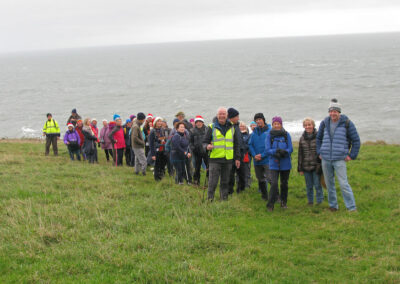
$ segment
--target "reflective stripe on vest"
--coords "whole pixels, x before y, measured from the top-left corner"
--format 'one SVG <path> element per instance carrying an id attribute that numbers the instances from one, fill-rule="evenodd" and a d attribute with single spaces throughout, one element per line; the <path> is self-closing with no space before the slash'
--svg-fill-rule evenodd
<path id="1" fill-rule="evenodd" d="M 43 132 L 47 134 L 59 134 L 60 132 L 60 130 L 57 122 L 53 119 L 52 119 L 49 121 L 47 120 L 43 128 Z"/>
<path id="2" fill-rule="evenodd" d="M 212 136 L 213 148 L 210 155 L 210 158 L 224 158 L 228 160 L 232 160 L 234 155 L 233 150 L 233 146 L 234 126 L 227 130 L 227 131 L 224 137 L 218 128 L 214 127 L 214 124 L 211 124 L 209 125 L 212 130 Z"/>

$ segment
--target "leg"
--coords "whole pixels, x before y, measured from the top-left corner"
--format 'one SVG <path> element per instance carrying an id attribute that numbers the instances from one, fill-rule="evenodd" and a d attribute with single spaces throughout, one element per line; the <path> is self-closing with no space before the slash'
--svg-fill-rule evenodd
<path id="1" fill-rule="evenodd" d="M 78 149 L 74 151 L 77 157 L 77 160 L 80 161 L 81 160 L 80 151 L 79 149 Z"/>
<path id="2" fill-rule="evenodd" d="M 125 149 L 125 153 L 126 165 L 129 166 L 131 165 L 130 161 L 131 159 L 130 152 L 130 150 L 131 152 L 130 147 L 127 146 Z"/>
<path id="3" fill-rule="evenodd" d="M 246 163 L 241 162 L 240 168 L 237 170 L 237 174 L 239 178 L 238 184 L 237 187 L 237 193 L 239 193 L 245 190 L 245 183 L 247 167 Z"/>
<path id="4" fill-rule="evenodd" d="M 68 150 L 70 157 L 71 161 L 74 161 L 74 151 L 68 148 Z"/>
<path id="5" fill-rule="evenodd" d="M 190 183 L 192 182 L 192 178 L 191 165 L 191 159 L 190 159 L 186 157 L 185 160 L 185 170 L 184 168 L 185 174 L 185 179 L 187 179 L 187 182 Z"/>
<path id="6" fill-rule="evenodd" d="M 209 175 L 208 194 L 208 199 L 210 200 L 214 200 L 214 196 L 216 188 L 218 184 L 220 175 L 221 175 L 221 164 L 217 163 L 210 163 L 209 166 Z"/>
<path id="7" fill-rule="evenodd" d="M 130 159 L 130 164 L 133 168 L 135 165 L 135 155 L 132 147 L 131 145 L 130 152 L 131 161 Z"/>
<path id="8" fill-rule="evenodd" d="M 333 208 L 338 209 L 337 198 L 336 193 L 335 182 L 334 169 L 333 164 L 331 161 L 327 161 L 323 159 L 322 160 L 322 166 L 325 180 L 328 190 L 328 202 L 330 207 Z"/>
<path id="9" fill-rule="evenodd" d="M 287 171 L 280 171 L 280 181 L 281 197 L 282 207 L 285 207 L 287 203 L 288 195 L 288 182 L 290 174 L 290 170 L 285 170 Z"/>
<path id="10" fill-rule="evenodd" d="M 324 195 L 322 185 L 321 187 L 320 176 L 315 172 L 317 171 L 313 171 L 313 182 L 316 192 L 316 200 L 317 204 L 318 204 L 322 203 L 324 199 Z"/>
<path id="11" fill-rule="evenodd" d="M 228 199 L 229 189 L 229 185 L 230 175 L 232 167 L 232 163 L 230 162 L 228 163 L 220 164 L 222 165 L 221 170 L 221 175 L 220 192 L 220 196 L 221 200 L 226 200 Z"/>
<path id="12" fill-rule="evenodd" d="M 107 163 L 109 160 L 109 153 L 108 149 L 105 149 L 104 152 L 105 152 Z"/>
<path id="13" fill-rule="evenodd" d="M 264 200 L 268 200 L 267 181 L 266 173 L 266 169 L 264 165 L 256 165 L 254 166 L 257 180 L 258 180 L 259 190 L 261 193 L 262 197 Z"/>
<path id="14" fill-rule="evenodd" d="M 57 141 L 58 137 L 57 136 L 53 136 L 52 139 L 52 144 L 54 155 L 57 156 L 58 154 L 58 150 Z"/>
<path id="15" fill-rule="evenodd" d="M 197 154 L 194 154 L 195 167 L 195 171 L 193 177 L 193 183 L 197 185 L 199 185 L 200 181 L 200 173 L 202 161 L 202 159 L 201 155 Z"/>
<path id="16" fill-rule="evenodd" d="M 235 181 L 236 166 L 232 164 L 231 169 L 229 173 L 229 177 L 228 190 L 228 195 L 233 194 L 234 191 Z"/>
<path id="17" fill-rule="evenodd" d="M 50 154 L 49 153 L 51 142 L 52 141 L 50 136 L 46 136 L 46 141 L 45 150 L 45 154 L 46 156 Z"/>
<path id="18" fill-rule="evenodd" d="M 307 196 L 308 202 L 309 204 L 313 204 L 314 200 L 314 194 L 313 189 L 314 183 L 313 174 L 315 171 L 314 172 L 304 171 L 304 175 L 306 187 Z"/>
<path id="19" fill-rule="evenodd" d="M 356 207 L 354 195 L 350 185 L 349 186 L 347 175 L 347 171 L 346 162 L 343 160 L 339 161 L 334 161 L 333 165 L 336 173 L 341 190 L 343 198 L 346 208 L 350 211 L 356 210 Z"/>
<path id="20" fill-rule="evenodd" d="M 275 204 L 278 190 L 278 185 L 279 171 L 274 170 L 270 170 L 271 184 L 271 188 L 269 193 L 269 197 L 267 205 L 268 208 L 273 209 Z"/>

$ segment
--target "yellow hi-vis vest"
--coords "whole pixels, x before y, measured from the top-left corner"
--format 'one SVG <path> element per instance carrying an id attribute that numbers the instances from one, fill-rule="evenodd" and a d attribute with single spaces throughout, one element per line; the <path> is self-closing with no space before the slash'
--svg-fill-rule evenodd
<path id="1" fill-rule="evenodd" d="M 60 129 L 58 123 L 53 119 L 49 120 L 51 121 L 47 120 L 46 119 L 46 123 L 44 125 L 43 129 L 43 133 L 46 133 L 47 135 L 52 134 L 60 134 Z"/>
<path id="2" fill-rule="evenodd" d="M 208 126 L 212 129 L 212 136 L 213 148 L 211 152 L 210 157 L 211 159 L 216 158 L 224 158 L 227 160 L 232 160 L 234 155 L 234 152 L 233 147 L 234 145 L 233 140 L 234 132 L 234 128 L 233 126 L 229 129 L 227 131 L 224 137 L 218 128 L 217 130 L 213 123 Z"/>

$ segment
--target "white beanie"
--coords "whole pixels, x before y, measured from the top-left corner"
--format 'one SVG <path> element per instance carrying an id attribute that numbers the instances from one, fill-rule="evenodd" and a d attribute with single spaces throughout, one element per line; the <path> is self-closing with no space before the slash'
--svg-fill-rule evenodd
<path id="1" fill-rule="evenodd" d="M 158 120 L 161 120 L 162 122 L 163 118 L 161 117 L 156 117 L 153 122 L 153 126 L 154 128 Z"/>
<path id="2" fill-rule="evenodd" d="M 337 98 L 336 100 L 335 98 L 331 100 L 328 111 L 335 110 L 339 112 L 340 114 L 341 112 L 341 104 L 339 104 Z"/>

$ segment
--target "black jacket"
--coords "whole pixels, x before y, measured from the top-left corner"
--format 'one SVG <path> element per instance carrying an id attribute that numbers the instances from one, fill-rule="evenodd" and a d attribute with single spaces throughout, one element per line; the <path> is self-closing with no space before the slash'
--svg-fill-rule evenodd
<path id="1" fill-rule="evenodd" d="M 193 154 L 202 154 L 206 151 L 204 151 L 203 142 L 206 132 L 206 127 L 204 124 L 202 128 L 199 128 L 195 127 L 190 130 L 190 149 Z"/>

